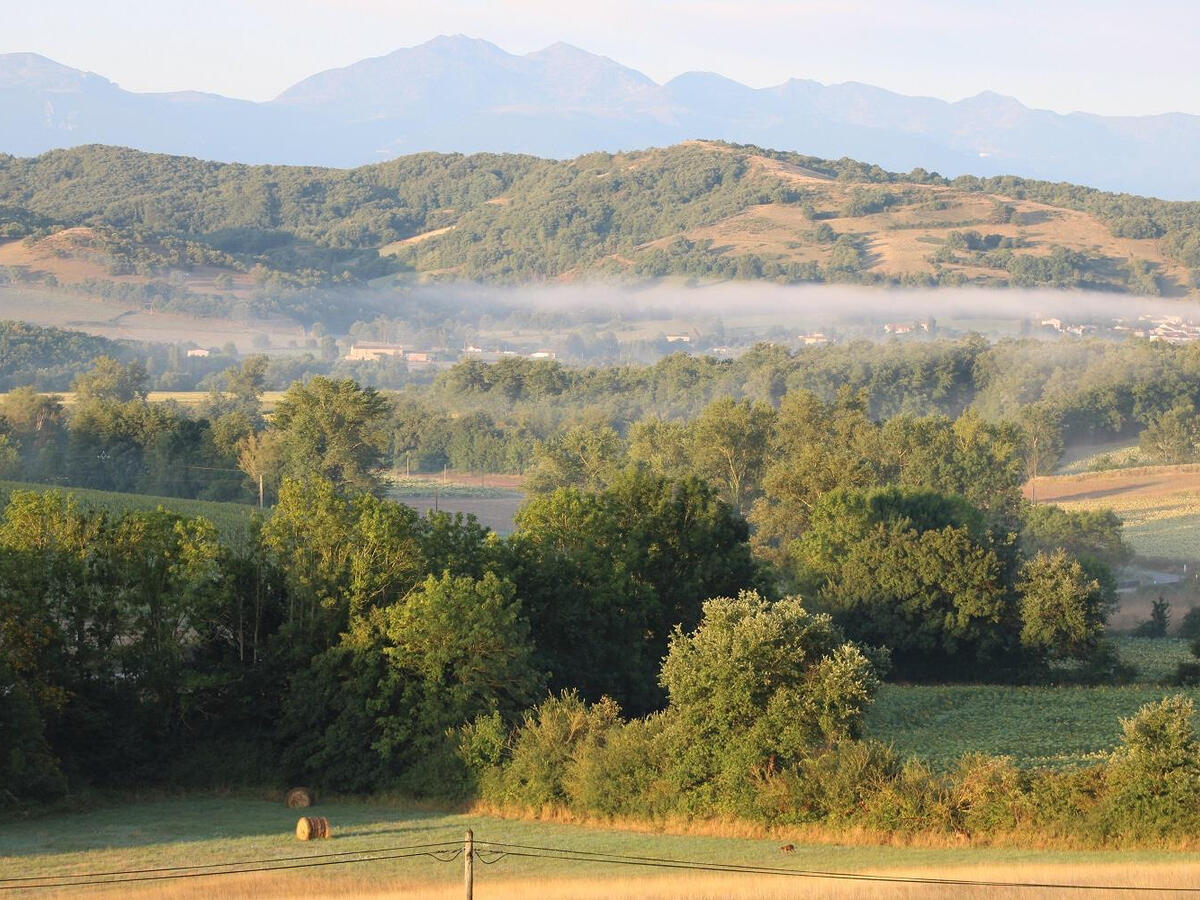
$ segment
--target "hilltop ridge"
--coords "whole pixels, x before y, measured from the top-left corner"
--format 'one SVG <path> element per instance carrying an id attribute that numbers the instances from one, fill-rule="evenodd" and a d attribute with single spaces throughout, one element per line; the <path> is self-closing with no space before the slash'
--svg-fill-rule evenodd
<path id="1" fill-rule="evenodd" d="M 416 155 L 350 170 L 225 164 L 98 146 L 51 152 L 33 159 L 0 158 L 0 238 L 0 265 L 8 280 L 34 286 L 48 282 L 125 296 L 142 284 L 148 305 L 220 306 L 244 301 L 263 291 L 351 285 L 399 273 L 426 280 L 464 280 L 510 284 L 603 278 L 637 282 L 665 278 L 925 286 L 1050 286 L 1180 297 L 1195 293 L 1200 273 L 1200 205 L 1112 194 L 1076 186 L 1016 179 L 947 178 L 918 169 L 904 175 L 847 159 L 833 161 L 747 146 L 698 141 L 624 154 L 595 153 L 564 162 L 523 155 Z"/>

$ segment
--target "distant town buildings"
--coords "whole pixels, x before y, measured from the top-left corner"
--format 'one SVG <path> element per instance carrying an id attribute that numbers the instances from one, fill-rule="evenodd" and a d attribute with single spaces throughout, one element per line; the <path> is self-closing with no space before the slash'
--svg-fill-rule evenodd
<path id="1" fill-rule="evenodd" d="M 883 328 L 884 334 L 895 335 L 903 335 L 918 331 L 929 333 L 931 329 L 930 320 L 921 320 L 911 322 L 898 322 L 886 323 Z"/>
<path id="2" fill-rule="evenodd" d="M 208 358 L 211 354 L 211 350 L 204 348 L 194 348 L 188 350 L 186 355 L 190 358 Z"/>
<path id="3" fill-rule="evenodd" d="M 489 350 L 472 345 L 463 348 L 462 357 L 478 360 L 487 363 L 492 363 L 508 357 L 520 357 L 532 360 L 557 360 L 557 351 L 546 349 L 542 349 L 527 353 L 521 353 L 511 350 Z"/>
<path id="4" fill-rule="evenodd" d="M 831 341 L 826 334 L 822 332 L 815 332 L 799 335 L 797 339 L 800 343 L 806 346 L 818 346 L 827 344 Z"/>
<path id="5" fill-rule="evenodd" d="M 364 342 L 353 343 L 345 358 L 349 360 L 364 361 L 377 361 L 389 357 L 404 357 L 404 350 L 403 345 L 379 342 Z"/>
<path id="6" fill-rule="evenodd" d="M 692 335 L 679 333 L 680 334 L 669 334 L 665 336 L 668 343 L 692 343 Z"/>

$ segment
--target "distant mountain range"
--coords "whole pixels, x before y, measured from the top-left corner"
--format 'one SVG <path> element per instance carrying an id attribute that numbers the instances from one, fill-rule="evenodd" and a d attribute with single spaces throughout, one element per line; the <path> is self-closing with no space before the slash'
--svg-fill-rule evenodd
<path id="1" fill-rule="evenodd" d="M 20 157 L 92 142 L 226 161 L 349 167 L 424 150 L 520 152 L 563 159 L 596 150 L 617 151 L 705 138 L 755 144 L 829 158 L 852 157 L 904 172 L 919 167 L 945 174 L 1013 174 L 1175 199 L 1200 199 L 1200 116 L 1178 114 L 1122 118 L 1031 109 L 1011 98 L 988 92 L 957 102 L 909 97 L 860 83 L 829 85 L 794 79 L 774 87 L 754 89 L 713 73 L 689 72 L 662 85 L 612 60 L 560 43 L 521 57 L 485 41 L 455 35 L 313 75 L 265 104 L 197 92 L 132 93 L 105 79 L 29 53 L 0 54 L 0 150 Z"/>

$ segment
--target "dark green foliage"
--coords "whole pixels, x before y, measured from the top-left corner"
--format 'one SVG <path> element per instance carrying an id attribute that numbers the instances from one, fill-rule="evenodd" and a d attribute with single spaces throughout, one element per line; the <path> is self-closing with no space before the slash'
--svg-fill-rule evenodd
<path id="1" fill-rule="evenodd" d="M 891 488 L 867 492 L 836 490 L 818 500 L 810 528 L 795 547 L 803 581 L 818 589 L 821 602 L 852 637 L 868 644 L 889 646 L 899 674 L 971 681 L 996 677 L 1018 662 L 1020 619 L 1006 581 L 1005 548 L 981 528 L 978 513 L 963 500 L 930 492 Z"/>
<path id="2" fill-rule="evenodd" d="M 0 792 L 9 804 L 14 804 L 19 808 L 29 804 L 51 801 L 60 797 L 66 792 L 66 781 L 45 736 L 45 726 L 39 706 L 26 683 L 17 675 L 6 661 L 0 659 L 0 764 Z"/>
<path id="3" fill-rule="evenodd" d="M 2 321 L 0 325 L 0 391 L 7 391 L 25 385 L 33 385 L 41 390 L 62 390 L 90 360 L 103 355 L 126 358 L 131 355 L 132 348 L 103 338 L 78 332 L 47 328 L 14 321 Z"/>
<path id="4" fill-rule="evenodd" d="M 377 491 L 381 489 L 378 477 L 388 444 L 387 419 L 390 409 L 388 401 L 373 388 L 362 388 L 351 380 L 335 380 L 319 376 L 305 383 L 295 383 L 277 404 L 272 424 L 279 437 L 282 474 L 295 478 L 315 475 L 355 489 Z"/>
<path id="5" fill-rule="evenodd" d="M 704 597 L 735 592 L 756 580 L 744 521 L 697 478 L 674 481 L 641 473 L 627 473 L 599 494 L 566 488 L 530 500 L 518 516 L 518 530 L 510 543 L 511 571 L 532 622 L 540 663 L 551 672 L 554 687 L 577 687 L 589 700 L 607 694 L 638 713 L 657 706 L 660 698 L 653 681 L 673 627 L 694 627 Z"/>
<path id="6" fill-rule="evenodd" d="M 511 717 L 533 700 L 541 686 L 541 677 L 531 668 L 528 626 L 521 616 L 512 585 L 489 573 L 480 580 L 444 574 L 440 579 L 430 575 L 418 588 L 393 604 L 375 607 L 351 622 L 350 631 L 292 680 L 281 726 L 284 762 L 293 777 L 340 791 L 375 789 L 398 784 L 415 794 L 451 795 L 462 781 L 446 731 L 483 714 L 498 713 Z"/>
<path id="7" fill-rule="evenodd" d="M 1133 633 L 1139 637 L 1162 638 L 1167 637 L 1170 621 L 1170 603 L 1160 596 L 1153 604 L 1150 618 L 1137 626 Z"/>
<path id="8" fill-rule="evenodd" d="M 1194 606 L 1186 613 L 1180 621 L 1178 629 L 1178 635 L 1184 638 L 1193 639 L 1200 638 L 1200 606 Z"/>

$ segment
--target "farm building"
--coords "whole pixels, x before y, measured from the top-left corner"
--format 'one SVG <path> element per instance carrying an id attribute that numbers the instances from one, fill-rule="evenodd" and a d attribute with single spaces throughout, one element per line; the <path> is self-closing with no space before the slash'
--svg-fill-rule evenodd
<path id="1" fill-rule="evenodd" d="M 359 342 L 352 345 L 346 356 L 347 360 L 378 360 L 388 357 L 404 356 L 404 349 L 402 345 L 379 342 Z"/>

